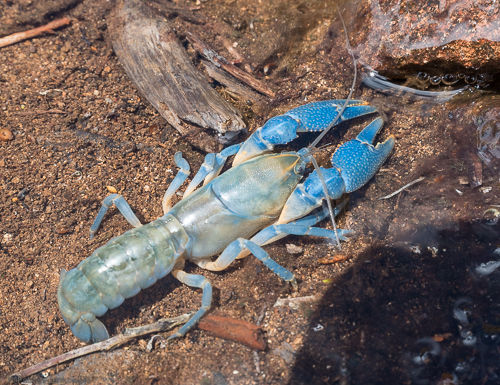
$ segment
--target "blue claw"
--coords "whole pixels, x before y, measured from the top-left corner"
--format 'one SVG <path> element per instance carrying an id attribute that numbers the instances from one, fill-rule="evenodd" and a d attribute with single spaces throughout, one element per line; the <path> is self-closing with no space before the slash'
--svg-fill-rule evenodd
<path id="1" fill-rule="evenodd" d="M 383 119 L 379 118 L 378 118 L 376 119 L 375 119 L 358 134 L 356 138 L 360 141 L 366 143 L 373 144 L 375 138 L 378 132 L 379 132 L 383 125 Z"/>
<path id="2" fill-rule="evenodd" d="M 336 118 L 346 100 L 328 100 L 311 103 L 292 109 L 284 114 L 270 119 L 260 128 L 255 131 L 242 145 L 233 162 L 233 167 L 257 155 L 272 151 L 275 145 L 288 143 L 295 139 L 298 133 L 307 132 L 318 132 L 327 129 Z M 376 112 L 376 108 L 367 104 L 366 102 L 358 100 L 350 100 L 338 122 L 340 122 Z"/>
<path id="3" fill-rule="evenodd" d="M 371 123 L 358 135 L 356 139 L 343 144 L 334 153 L 331 160 L 333 167 L 339 169 L 345 184 L 345 192 L 349 193 L 360 188 L 372 178 L 388 157 L 394 146 L 394 137 L 390 136 L 385 142 L 377 144 L 374 148 L 372 143 L 376 135 L 382 126 L 383 122 L 382 118 L 377 118 Z"/>
<path id="4" fill-rule="evenodd" d="M 374 146 L 371 144 L 384 122 L 380 117 L 371 122 L 355 139 L 341 145 L 332 156 L 331 162 L 333 167 L 329 169 L 319 168 L 327 186 L 328 193 L 331 199 L 338 199 L 345 193 L 349 193 L 358 189 L 368 182 L 374 175 L 385 161 L 394 147 L 394 137 L 390 136 L 387 140 Z M 287 201 L 279 219 L 278 223 L 287 223 L 303 216 L 316 207 L 320 206 L 324 196 L 322 185 L 316 169 L 305 181 L 297 186 Z"/>
<path id="5" fill-rule="evenodd" d="M 327 100 L 307 104 L 288 111 L 285 115 L 293 118 L 300 122 L 299 132 L 319 132 L 324 130 L 329 127 L 331 123 L 335 120 L 339 112 L 343 106 L 346 100 Z M 350 100 L 340 118 L 338 123 L 361 116 L 377 112 L 376 108 L 360 100 Z"/>

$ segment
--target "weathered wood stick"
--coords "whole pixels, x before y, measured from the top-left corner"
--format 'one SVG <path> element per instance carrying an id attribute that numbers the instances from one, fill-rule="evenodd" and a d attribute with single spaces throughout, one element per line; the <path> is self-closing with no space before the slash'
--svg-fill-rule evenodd
<path id="1" fill-rule="evenodd" d="M 195 68 L 167 21 L 143 2 L 136 0 L 122 0 L 116 6 L 108 19 L 108 28 L 115 53 L 130 78 L 142 94 L 164 118 L 194 145 L 206 151 L 216 151 L 223 144 L 230 141 L 246 128 L 238 111 L 221 97 L 210 85 L 204 75 Z M 209 130 L 215 130 L 218 135 L 214 135 Z"/>
<path id="2" fill-rule="evenodd" d="M 217 337 L 230 340 L 241 343 L 255 350 L 266 350 L 266 344 L 262 330 L 259 326 L 243 320 L 220 316 L 214 315 L 208 315 L 200 320 L 198 327 L 203 330 L 208 331 Z"/>

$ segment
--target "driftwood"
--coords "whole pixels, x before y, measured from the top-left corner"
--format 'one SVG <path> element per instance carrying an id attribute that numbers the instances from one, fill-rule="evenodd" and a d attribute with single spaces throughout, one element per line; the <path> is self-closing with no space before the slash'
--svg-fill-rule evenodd
<path id="1" fill-rule="evenodd" d="M 108 19 L 108 28 L 115 53 L 131 79 L 142 94 L 157 110 L 163 117 L 194 145 L 206 151 L 213 151 L 219 149 L 220 145 L 232 140 L 238 133 L 246 129 L 238 111 L 223 99 L 219 95 L 210 85 L 207 80 L 193 65 L 168 22 L 140 0 L 124 0 L 119 2 Z M 218 135 L 214 135 L 209 130 L 215 130 Z"/>

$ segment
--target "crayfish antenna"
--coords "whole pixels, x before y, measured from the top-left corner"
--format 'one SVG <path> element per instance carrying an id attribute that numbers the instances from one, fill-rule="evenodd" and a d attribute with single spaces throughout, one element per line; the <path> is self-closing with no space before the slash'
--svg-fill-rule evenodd
<path id="1" fill-rule="evenodd" d="M 357 80 L 357 62 L 350 43 L 346 25 L 342 15 L 338 7 L 336 8 L 343 27 L 345 36 L 346 48 L 351 56 L 353 63 L 353 79 L 348 96 L 345 101 L 340 111 L 335 118 L 330 124 L 308 147 L 308 153 L 309 151 L 311 161 L 316 171 L 321 182 L 331 221 L 336 237 L 336 243 L 340 251 L 341 249 L 341 245 L 339 237 L 337 233 L 337 229 L 330 197 L 328 192 L 326 183 L 318 164 L 312 153 L 316 148 L 317 145 L 321 140 L 338 121 L 341 117 L 349 102 L 352 98 Z"/>

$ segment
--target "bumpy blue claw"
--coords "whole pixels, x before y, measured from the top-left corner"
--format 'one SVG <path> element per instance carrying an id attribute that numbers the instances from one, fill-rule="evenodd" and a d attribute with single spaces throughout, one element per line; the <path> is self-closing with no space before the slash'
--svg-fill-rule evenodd
<path id="1" fill-rule="evenodd" d="M 355 139 L 341 145 L 332 156 L 331 162 L 333 167 L 329 169 L 320 168 L 321 173 L 327 187 L 329 198 L 338 199 L 345 193 L 349 193 L 358 189 L 368 182 L 374 175 L 385 161 L 394 147 L 394 137 L 390 136 L 385 142 L 373 146 L 372 143 L 376 135 L 382 126 L 383 122 L 382 118 L 377 118 L 366 127 Z M 305 181 L 297 186 L 287 201 L 279 219 L 277 223 L 287 223 L 303 216 L 320 205 L 324 197 L 324 193 L 321 181 L 315 169 Z"/>
<path id="2" fill-rule="evenodd" d="M 327 129 L 336 119 L 346 100 L 327 100 L 307 104 L 293 109 L 282 115 L 271 118 L 260 128 L 255 131 L 242 145 L 233 162 L 233 166 L 237 165 L 251 158 L 264 153 L 272 151 L 275 145 L 288 143 L 295 139 L 298 133 L 309 132 L 318 132 Z M 369 105 L 365 102 L 357 100 L 350 100 L 337 123 L 339 123 L 346 120 L 373 113 L 377 111 L 375 107 Z"/>
<path id="3" fill-rule="evenodd" d="M 382 127 L 383 125 L 383 120 L 382 118 L 378 118 L 376 119 L 375 119 L 358 134 L 356 138 L 360 141 L 366 143 L 373 144 L 375 138 L 378 133 Z"/>
<path id="4" fill-rule="evenodd" d="M 285 115 L 290 116 L 300 122 L 299 132 L 319 132 L 325 130 L 333 122 L 344 105 L 345 100 L 330 100 L 315 102 L 300 106 L 289 111 Z M 338 123 L 361 116 L 377 112 L 376 108 L 368 104 L 364 101 L 358 100 L 350 100 L 340 118 Z"/>
<path id="5" fill-rule="evenodd" d="M 383 122 L 382 118 L 377 118 L 371 123 L 360 133 L 356 139 L 343 144 L 334 153 L 331 160 L 333 167 L 339 169 L 346 188 L 345 192 L 349 193 L 360 188 L 372 178 L 388 157 L 394 146 L 394 137 L 390 136 L 385 142 L 373 146 L 372 143 L 376 135 L 382 126 Z"/>

